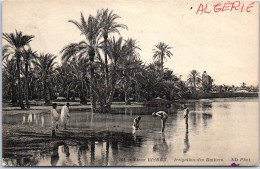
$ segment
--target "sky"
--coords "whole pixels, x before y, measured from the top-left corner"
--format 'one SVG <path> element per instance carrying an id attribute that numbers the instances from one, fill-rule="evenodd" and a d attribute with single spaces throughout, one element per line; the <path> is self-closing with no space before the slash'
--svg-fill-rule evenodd
<path id="1" fill-rule="evenodd" d="M 217 2 L 202 1 L 160 0 L 97 0 L 28 0 L 18 1 L 11 0 L 3 2 L 2 25 L 2 31 L 5 33 L 10 33 L 16 30 L 21 31 L 25 34 L 36 36 L 30 44 L 32 48 L 40 53 L 51 53 L 58 56 L 57 62 L 60 62 L 61 53 L 59 53 L 64 46 L 70 43 L 81 41 L 84 37 L 76 27 L 67 20 L 80 20 L 80 11 L 87 18 L 90 14 L 95 15 L 98 9 L 107 8 L 122 17 L 116 22 L 127 25 L 129 29 L 127 30 L 120 29 L 121 36 L 126 39 L 130 37 L 136 39 L 141 50 L 140 52 L 141 58 L 147 64 L 153 62 L 153 50 L 158 42 L 164 42 L 173 47 L 171 51 L 174 55 L 167 59 L 164 65 L 178 75 L 182 75 L 182 80 L 186 80 L 190 71 L 195 69 L 202 74 L 205 70 L 214 79 L 214 83 L 218 85 L 223 84 L 240 86 L 243 81 L 248 85 L 258 85 L 259 27 L 259 3 L 252 4 L 251 12 L 231 10 L 227 10 L 222 12 L 213 12 L 213 7 Z M 207 3 L 207 10 L 212 10 L 211 13 L 196 14 L 201 2 L 204 8 Z M 243 3 L 245 9 L 251 2 L 241 2 L 241 7 Z M 221 1 L 221 7 L 225 3 Z"/>

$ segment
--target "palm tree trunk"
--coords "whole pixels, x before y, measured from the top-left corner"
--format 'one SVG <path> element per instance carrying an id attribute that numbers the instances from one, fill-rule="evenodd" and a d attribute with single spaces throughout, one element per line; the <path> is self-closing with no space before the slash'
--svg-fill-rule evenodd
<path id="1" fill-rule="evenodd" d="M 28 102 L 29 98 L 29 87 L 28 72 L 28 66 L 29 68 L 28 60 L 26 60 L 25 67 L 25 97 L 26 107 L 29 108 L 30 108 L 29 101 Z"/>
<path id="2" fill-rule="evenodd" d="M 163 79 L 163 69 L 164 59 L 163 61 L 164 55 L 162 55 L 161 58 L 161 75 Z"/>
<path id="3" fill-rule="evenodd" d="M 90 80 L 91 78 L 90 89 L 90 98 L 92 110 L 92 112 L 96 112 L 96 99 L 94 93 L 93 86 L 92 86 L 94 82 L 95 78 L 94 80 L 94 68 L 92 64 L 94 63 L 94 60 L 95 52 L 93 48 L 92 47 L 89 51 L 90 61 L 91 65 L 90 72 L 91 77 Z"/>
<path id="4" fill-rule="evenodd" d="M 67 84 L 66 95 L 66 100 L 69 100 L 69 86 Z"/>
<path id="5" fill-rule="evenodd" d="M 45 104 L 49 103 L 48 102 L 47 93 L 47 86 L 45 82 L 44 84 L 44 91 L 43 89 L 44 94 Z"/>
<path id="6" fill-rule="evenodd" d="M 193 80 L 194 84 L 194 95 L 196 92 L 196 78 L 195 76 Z"/>
<path id="7" fill-rule="evenodd" d="M 11 96 L 12 104 L 15 105 L 17 104 L 17 94 L 15 84 L 15 76 L 17 75 L 13 74 L 12 77 L 13 75 L 13 80 L 11 84 Z"/>
<path id="8" fill-rule="evenodd" d="M 86 95 L 84 91 L 84 84 L 83 77 L 81 74 L 81 85 L 80 98 L 80 103 L 86 105 L 87 103 L 87 99 L 85 98 L 88 98 L 84 95 Z"/>
<path id="9" fill-rule="evenodd" d="M 25 109 L 25 106 L 24 106 L 22 97 L 21 92 L 21 86 L 20 71 L 20 56 L 17 55 L 16 58 L 17 56 L 17 73 L 18 87 L 18 94 L 19 104 L 21 108 L 21 109 Z"/>
<path id="10" fill-rule="evenodd" d="M 50 100 L 49 99 L 49 91 L 47 90 L 49 90 L 46 83 L 47 81 L 47 77 L 44 81 L 44 92 L 43 90 L 44 94 L 45 104 L 48 104 Z"/>
<path id="11" fill-rule="evenodd" d="M 105 74 L 106 88 L 106 96 L 107 94 L 108 86 L 109 82 L 109 78 L 108 65 L 107 50 L 107 40 L 108 36 L 106 35 L 104 35 L 104 45 L 105 53 L 104 51 L 105 59 Z"/>
<path id="12" fill-rule="evenodd" d="M 17 103 L 16 91 L 15 86 L 13 82 L 11 85 L 11 96 L 12 104 L 14 105 L 18 104 Z"/>
<path id="13" fill-rule="evenodd" d="M 47 92 L 47 97 L 48 103 L 50 103 L 51 97 L 51 87 L 49 86 L 47 91 L 48 93 Z"/>
<path id="14" fill-rule="evenodd" d="M 128 93 L 129 88 L 128 84 L 126 81 L 125 88 L 125 105 L 131 105 L 130 99 L 129 98 L 129 91 Z"/>
<path id="15" fill-rule="evenodd" d="M 136 99 L 139 103 L 140 99 L 139 88 L 138 84 L 135 84 L 135 89 Z"/>
<path id="16" fill-rule="evenodd" d="M 105 107 L 106 103 L 106 98 L 99 98 L 100 110 L 101 113 L 107 113 L 106 106 Z"/>
<path id="17" fill-rule="evenodd" d="M 110 89 L 108 96 L 107 97 L 105 108 L 106 112 L 109 112 L 110 109 L 112 104 L 113 98 L 115 91 L 116 80 L 114 76 L 113 75 L 112 73 L 110 85 L 109 87 Z"/>

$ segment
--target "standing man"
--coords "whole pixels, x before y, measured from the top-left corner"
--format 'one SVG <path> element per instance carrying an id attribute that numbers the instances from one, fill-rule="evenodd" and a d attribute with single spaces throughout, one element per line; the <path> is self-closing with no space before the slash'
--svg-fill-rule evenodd
<path id="1" fill-rule="evenodd" d="M 189 110 L 188 106 L 185 105 L 184 108 L 184 113 L 183 111 L 185 120 L 186 128 L 186 135 L 188 132 L 188 122 L 189 114 Z"/>
<path id="2" fill-rule="evenodd" d="M 61 111 L 61 115 L 60 118 L 61 116 L 61 121 L 64 127 L 64 130 L 68 129 L 67 128 L 67 123 L 70 115 L 69 114 L 69 108 L 70 104 L 69 103 L 65 103 L 67 104 L 63 106 Z"/>
<path id="3" fill-rule="evenodd" d="M 190 109 L 186 106 L 184 106 L 184 118 L 187 120 L 185 121 L 186 125 L 188 124 L 189 110 Z"/>
<path id="4" fill-rule="evenodd" d="M 152 113 L 152 116 L 155 117 L 160 117 L 161 119 L 162 127 L 161 131 L 164 132 L 165 126 L 166 121 L 168 117 L 168 114 L 166 112 L 162 111 L 158 111 L 157 113 L 155 112 Z"/>
<path id="5" fill-rule="evenodd" d="M 51 115 L 52 129 L 52 137 L 56 137 L 56 131 L 58 128 L 59 115 L 56 109 L 57 108 L 57 104 L 55 103 L 53 103 L 51 111 Z"/>

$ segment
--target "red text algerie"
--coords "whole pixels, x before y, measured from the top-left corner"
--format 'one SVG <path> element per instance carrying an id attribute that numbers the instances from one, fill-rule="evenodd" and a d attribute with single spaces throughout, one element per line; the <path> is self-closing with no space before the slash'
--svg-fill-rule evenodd
<path id="1" fill-rule="evenodd" d="M 203 4 L 201 3 L 198 8 L 196 12 L 196 14 L 199 14 L 215 12 L 233 11 L 246 12 L 248 13 L 251 12 L 251 11 L 254 6 L 255 2 L 250 2 L 252 3 L 245 2 L 236 1 L 232 2 L 221 2 L 214 4 L 211 6 L 207 4 Z"/>

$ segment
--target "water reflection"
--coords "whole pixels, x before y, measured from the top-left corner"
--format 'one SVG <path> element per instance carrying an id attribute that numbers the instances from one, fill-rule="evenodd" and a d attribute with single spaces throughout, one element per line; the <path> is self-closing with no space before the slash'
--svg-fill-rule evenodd
<path id="1" fill-rule="evenodd" d="M 211 110 L 212 108 L 212 101 L 192 101 L 194 102 L 189 102 L 184 104 L 188 105 L 189 109 L 192 111 L 204 111 Z"/>
<path id="2" fill-rule="evenodd" d="M 70 155 L 69 148 L 67 144 L 64 144 L 63 149 L 63 153 L 65 153 L 66 157 L 69 157 Z"/>
<path id="3" fill-rule="evenodd" d="M 106 142 L 106 153 L 105 160 L 105 164 L 107 167 L 109 160 L 109 142 Z"/>
<path id="4" fill-rule="evenodd" d="M 185 154 L 189 151 L 190 147 L 189 138 L 188 123 L 186 123 L 186 129 L 184 141 L 184 145 L 183 154 Z"/>
<path id="5" fill-rule="evenodd" d="M 230 142 L 242 139 L 241 144 L 243 144 L 251 135 L 242 131 L 237 132 L 237 128 L 244 122 L 250 122 L 253 113 L 240 113 L 239 104 L 231 103 L 228 110 L 223 111 L 223 107 L 219 106 L 222 102 L 204 103 L 198 103 L 196 102 L 192 105 L 188 104 L 190 111 L 189 118 L 187 124 L 183 116 L 183 110 L 172 107 L 166 110 L 170 113 L 166 125 L 165 135 L 162 135 L 160 131 L 161 126 L 157 119 L 152 118 L 149 111 L 155 111 L 158 109 L 146 108 L 126 108 L 118 110 L 121 114 L 117 114 L 117 109 L 113 109 L 114 114 L 93 114 L 86 112 L 73 111 L 70 118 L 69 126 L 74 130 L 84 130 L 91 131 L 91 137 L 79 141 L 68 139 L 63 140 L 68 144 L 58 145 L 58 148 L 54 146 L 48 153 L 42 152 L 43 155 L 33 154 L 37 159 L 34 165 L 43 166 L 49 165 L 58 166 L 75 166 L 96 166 L 135 165 L 145 165 L 145 162 L 135 161 L 120 161 L 120 158 L 142 158 L 147 159 L 151 157 L 164 157 L 170 160 L 174 157 L 181 157 L 193 158 L 195 154 L 202 154 L 205 152 L 212 155 L 218 153 L 216 156 L 222 157 L 220 153 L 231 147 Z M 32 116 L 34 127 L 40 126 L 47 127 L 50 123 L 50 114 L 37 114 L 37 118 Z M 4 123 L 8 123 L 12 121 L 16 120 L 21 124 L 27 122 L 29 114 L 24 115 L 8 116 L 3 118 Z M 132 122 L 138 112 L 142 117 L 141 126 L 142 130 L 132 133 Z M 249 102 L 247 107 L 242 111 L 253 112 L 258 104 Z M 26 159 L 16 165 L 33 165 L 33 159 L 29 158 L 30 162 Z M 232 132 L 236 137 L 229 137 L 225 127 L 226 125 L 230 125 L 228 132 Z M 231 149 L 243 150 L 244 149 L 236 146 Z M 99 132 L 102 131 L 109 133 L 104 136 Z M 12 165 L 11 161 L 17 158 L 8 156 L 12 159 L 8 163 Z M 241 127 L 248 127 L 251 129 L 249 124 Z M 221 141 L 217 141 L 220 137 L 224 137 Z M 22 149 L 24 145 L 16 148 Z M 8 152 L 7 148 L 2 151 Z M 38 118 L 38 125 L 35 124 Z M 233 118 L 237 118 L 234 120 L 229 120 Z M 163 163 L 155 163 L 159 165 Z M 56 141 L 52 139 L 52 142 Z M 18 157 L 21 161 L 21 157 Z"/>
<path id="6" fill-rule="evenodd" d="M 189 116 L 192 126 L 192 130 L 194 131 L 198 131 L 196 130 L 197 128 L 197 113 L 192 112 L 192 113 L 189 114 Z"/>
<path id="7" fill-rule="evenodd" d="M 59 152 L 58 151 L 59 145 L 56 143 L 53 147 L 52 151 L 51 160 L 51 166 L 56 166 L 59 159 Z"/>
<path id="8" fill-rule="evenodd" d="M 91 142 L 91 164 L 93 165 L 95 161 L 95 142 L 93 139 Z"/>
<path id="9" fill-rule="evenodd" d="M 212 119 L 212 114 L 208 113 L 202 113 L 203 121 L 203 126 L 206 128 L 208 124 L 208 120 Z"/>
<path id="10" fill-rule="evenodd" d="M 41 122 L 43 128 L 44 125 L 44 117 L 41 113 L 40 117 L 41 115 Z"/>
<path id="11" fill-rule="evenodd" d="M 86 166 L 88 162 L 87 159 L 87 151 L 89 151 L 89 148 L 87 144 L 83 144 L 85 145 L 81 145 L 78 150 L 78 160 L 79 166 Z"/>
<path id="12" fill-rule="evenodd" d="M 154 152 L 158 152 L 160 155 L 160 157 L 166 157 L 167 153 L 168 155 L 169 148 L 165 138 L 165 134 L 163 133 L 160 134 L 162 135 L 158 138 L 160 139 L 156 138 L 154 139 L 154 143 L 153 150 Z"/>
<path id="13" fill-rule="evenodd" d="M 40 113 L 30 113 L 28 114 L 23 114 L 22 117 L 21 121 L 23 121 L 20 123 L 25 124 L 27 124 L 31 125 L 33 124 L 37 125 L 41 125 L 43 128 L 45 124 L 46 126 L 45 121 L 45 116 L 49 116 L 48 114 Z"/>
<path id="14" fill-rule="evenodd" d="M 28 123 L 31 124 L 33 120 L 33 116 L 32 118 L 33 114 L 31 114 L 33 113 L 29 114 L 28 119 Z"/>
<path id="15" fill-rule="evenodd" d="M 26 123 L 26 118 L 24 113 L 23 117 L 22 124 Z"/>

